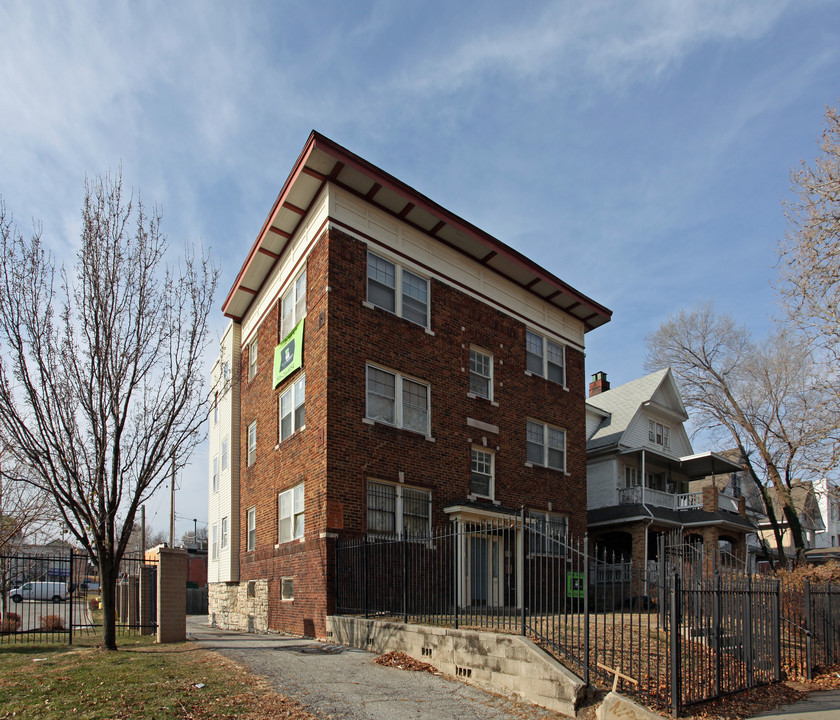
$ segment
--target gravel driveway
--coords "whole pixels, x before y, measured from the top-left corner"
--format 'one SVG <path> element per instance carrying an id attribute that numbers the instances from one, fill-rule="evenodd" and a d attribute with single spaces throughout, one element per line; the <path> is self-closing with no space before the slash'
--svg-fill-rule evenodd
<path id="1" fill-rule="evenodd" d="M 221 653 L 269 680 L 277 691 L 296 700 L 313 713 L 337 720 L 405 720 L 415 718 L 449 720 L 530 720 L 565 717 L 527 703 L 521 703 L 488 693 L 453 679 L 424 672 L 412 672 L 374 664 L 375 655 L 364 651 L 312 640 L 273 634 L 265 635 L 225 631 L 207 627 L 206 615 L 187 618 L 188 637 L 208 649 Z"/>

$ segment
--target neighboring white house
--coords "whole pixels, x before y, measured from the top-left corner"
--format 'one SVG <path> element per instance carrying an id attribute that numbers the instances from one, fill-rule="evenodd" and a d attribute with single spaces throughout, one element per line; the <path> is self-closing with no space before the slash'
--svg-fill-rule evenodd
<path id="1" fill-rule="evenodd" d="M 818 548 L 836 547 L 840 546 L 840 487 L 825 478 L 813 483 L 816 499 L 825 529 L 816 531 L 813 547 Z"/>

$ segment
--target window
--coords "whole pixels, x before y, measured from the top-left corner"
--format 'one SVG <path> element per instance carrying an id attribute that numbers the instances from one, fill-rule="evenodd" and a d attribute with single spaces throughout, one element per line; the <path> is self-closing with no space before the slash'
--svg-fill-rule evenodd
<path id="1" fill-rule="evenodd" d="M 217 492 L 219 484 L 219 457 L 215 456 L 213 459 L 212 487 L 212 492 Z"/>
<path id="2" fill-rule="evenodd" d="M 246 544 L 247 551 L 252 551 L 255 549 L 256 523 L 256 513 L 255 508 L 250 508 L 247 512 L 247 537 Z"/>
<path id="3" fill-rule="evenodd" d="M 306 270 L 304 269 L 291 285 L 283 296 L 281 302 L 281 316 L 280 339 L 285 339 L 289 334 L 306 314 Z"/>
<path id="4" fill-rule="evenodd" d="M 479 496 L 493 498 L 494 486 L 494 454 L 482 448 L 477 448 L 473 447 L 471 453 L 471 494 Z"/>
<path id="5" fill-rule="evenodd" d="M 649 423 L 649 441 L 661 445 L 667 449 L 670 445 L 670 430 L 668 427 L 650 420 Z"/>
<path id="6" fill-rule="evenodd" d="M 221 520 L 221 543 L 220 545 L 221 549 L 225 549 L 228 544 L 228 518 L 224 516 Z"/>
<path id="7" fill-rule="evenodd" d="M 279 542 L 281 543 L 304 537 L 304 484 L 302 483 L 293 488 L 279 494 Z"/>
<path id="8" fill-rule="evenodd" d="M 526 370 L 533 374 L 546 378 L 561 385 L 565 386 L 565 347 L 526 329 Z"/>
<path id="9" fill-rule="evenodd" d="M 218 404 L 218 392 L 214 393 L 213 410 L 213 422 L 215 426 L 218 422 L 219 413 Z"/>
<path id="10" fill-rule="evenodd" d="M 258 360 L 258 352 L 257 339 L 256 337 L 249 343 L 248 370 L 248 380 L 250 381 L 257 374 Z"/>
<path id="11" fill-rule="evenodd" d="M 281 601 L 294 601 L 294 581 L 293 577 L 281 577 Z"/>
<path id="12" fill-rule="evenodd" d="M 367 500 L 367 524 L 368 532 L 380 535 L 404 535 L 410 537 L 425 537 L 429 535 L 431 526 L 431 495 L 430 491 L 375 481 L 368 481 Z"/>
<path id="13" fill-rule="evenodd" d="M 227 389 L 227 385 L 230 378 L 230 366 L 228 362 L 222 362 L 222 372 L 223 388 Z"/>
<path id="14" fill-rule="evenodd" d="M 225 438 L 222 442 L 221 459 L 221 469 L 222 471 L 226 470 L 228 466 L 229 444 L 229 439 Z"/>
<path id="15" fill-rule="evenodd" d="M 470 349 L 470 393 L 487 399 L 492 400 L 493 380 L 493 359 L 492 355 L 476 349 Z"/>
<path id="16" fill-rule="evenodd" d="M 529 511 L 529 546 L 531 554 L 547 554 L 556 555 L 562 552 L 566 541 L 568 526 L 568 518 L 564 515 L 533 511 Z"/>
<path id="17" fill-rule="evenodd" d="M 552 426 L 528 420 L 527 424 L 526 453 L 527 462 L 537 465 L 541 465 L 558 470 L 565 470 L 565 431 Z"/>
<path id="18" fill-rule="evenodd" d="M 368 419 L 396 426 L 426 435 L 430 435 L 429 424 L 429 386 L 394 373 L 368 365 L 367 372 L 366 415 Z"/>
<path id="19" fill-rule="evenodd" d="M 211 560 L 218 560 L 218 524 L 213 524 L 211 530 Z"/>
<path id="20" fill-rule="evenodd" d="M 428 327 L 428 281 L 397 265 L 369 252 L 367 272 L 367 301 L 372 304 L 424 327 Z"/>
<path id="21" fill-rule="evenodd" d="M 247 432 L 247 466 L 250 467 L 255 463 L 256 457 L 257 424 L 258 422 L 254 421 L 248 425 Z"/>
<path id="22" fill-rule="evenodd" d="M 305 375 L 301 375 L 286 392 L 281 395 L 279 400 L 280 430 L 280 443 L 299 430 L 305 426 Z"/>

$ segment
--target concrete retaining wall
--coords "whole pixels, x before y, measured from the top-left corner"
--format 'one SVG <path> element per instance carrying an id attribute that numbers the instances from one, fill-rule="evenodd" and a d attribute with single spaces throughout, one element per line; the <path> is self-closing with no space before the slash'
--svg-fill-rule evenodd
<path id="1" fill-rule="evenodd" d="M 428 662 L 442 672 L 482 688 L 510 696 L 520 697 L 551 710 L 574 716 L 575 708 L 586 690 L 583 681 L 528 640 L 522 636 L 386 622 L 330 615 L 327 619 L 327 638 L 331 641 L 381 654 L 392 651 L 401 651 L 418 660 Z"/>

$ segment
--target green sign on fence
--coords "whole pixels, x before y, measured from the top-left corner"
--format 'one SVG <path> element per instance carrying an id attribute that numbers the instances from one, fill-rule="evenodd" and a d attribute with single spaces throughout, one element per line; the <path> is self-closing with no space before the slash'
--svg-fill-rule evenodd
<path id="1" fill-rule="evenodd" d="M 584 572 L 579 572 L 569 571 L 567 574 L 567 597 L 572 598 L 584 598 Z"/>

